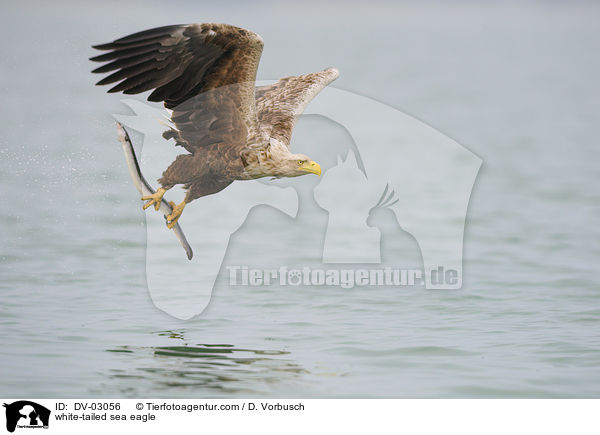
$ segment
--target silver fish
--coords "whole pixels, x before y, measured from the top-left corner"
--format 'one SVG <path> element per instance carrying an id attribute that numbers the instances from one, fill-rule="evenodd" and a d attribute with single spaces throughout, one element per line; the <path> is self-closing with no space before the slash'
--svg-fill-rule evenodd
<path id="1" fill-rule="evenodd" d="M 155 190 L 151 187 L 142 174 L 136 157 L 135 152 L 128 134 L 124 127 L 118 121 L 117 124 L 118 137 L 121 142 L 127 164 L 131 178 L 135 186 L 142 196 L 147 196 L 155 193 Z M 192 249 L 187 240 L 178 222 L 172 229 L 185 251 L 188 259 L 191 260 L 193 255 Z M 163 197 L 159 209 L 166 218 L 174 210 Z"/>

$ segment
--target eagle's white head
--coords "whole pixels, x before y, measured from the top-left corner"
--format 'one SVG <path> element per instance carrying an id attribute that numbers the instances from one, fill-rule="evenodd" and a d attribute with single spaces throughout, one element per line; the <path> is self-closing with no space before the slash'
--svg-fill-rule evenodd
<path id="1" fill-rule="evenodd" d="M 270 175 L 278 178 L 283 177 L 295 177 L 308 174 L 312 174 L 321 175 L 321 169 L 320 165 L 304 154 L 292 154 L 287 146 L 276 141 L 272 140 L 269 149 L 271 171 Z"/>

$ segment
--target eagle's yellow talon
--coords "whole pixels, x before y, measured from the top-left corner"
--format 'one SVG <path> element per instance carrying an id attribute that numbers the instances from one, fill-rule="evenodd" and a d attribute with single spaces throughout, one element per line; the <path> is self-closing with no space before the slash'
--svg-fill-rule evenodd
<path id="1" fill-rule="evenodd" d="M 145 210 L 149 207 L 154 204 L 154 207 L 157 212 L 159 210 L 162 199 L 166 191 L 167 190 L 161 187 L 155 193 L 151 195 L 144 196 L 140 199 L 144 200 L 148 200 L 148 201 L 145 205 L 144 203 L 143 209 Z"/>
<path id="2" fill-rule="evenodd" d="M 187 203 L 183 200 L 180 204 L 176 205 L 172 201 L 169 203 L 173 209 L 172 213 L 167 216 L 167 228 L 172 229 L 176 224 L 181 215 L 186 204 Z"/>

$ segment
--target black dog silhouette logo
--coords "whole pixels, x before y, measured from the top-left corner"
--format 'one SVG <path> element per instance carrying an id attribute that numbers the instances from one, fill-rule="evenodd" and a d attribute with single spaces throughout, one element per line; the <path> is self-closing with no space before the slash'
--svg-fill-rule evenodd
<path id="1" fill-rule="evenodd" d="M 22 400 L 7 404 L 2 405 L 6 408 L 6 427 L 9 432 L 14 432 L 16 428 L 48 428 L 50 415 L 51 411 L 43 406 L 31 401 Z"/>

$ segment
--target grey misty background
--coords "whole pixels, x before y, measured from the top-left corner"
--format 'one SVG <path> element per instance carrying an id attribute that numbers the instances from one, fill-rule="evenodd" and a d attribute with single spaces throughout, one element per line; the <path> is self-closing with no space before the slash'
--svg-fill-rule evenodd
<path id="1" fill-rule="evenodd" d="M 600 390 L 599 277 L 600 149 L 598 141 L 600 52 L 599 6 L 591 3 L 543 2 L 520 3 L 316 3 L 108 2 L 26 2 L 5 4 L 0 18 L 1 80 L 0 192 L 2 229 L 0 326 L 2 341 L 0 396 L 27 397 L 234 397 L 260 395 L 286 397 L 598 397 Z M 376 289 L 342 289 L 218 288 L 204 316 L 183 323 L 155 309 L 145 288 L 145 229 L 140 200 L 128 177 L 110 114 L 125 112 L 118 99 L 93 86 L 90 45 L 154 26 L 197 21 L 229 22 L 259 32 L 266 42 L 258 78 L 270 79 L 336 66 L 342 73 L 335 86 L 370 97 L 417 117 L 469 148 L 485 161 L 472 195 L 465 237 L 464 287 L 459 291 Z M 326 139 L 328 123 L 299 122 L 298 134 L 304 138 Z M 286 234 L 286 243 L 301 242 L 301 233 Z M 261 255 L 247 239 L 244 248 L 254 256 Z"/>

